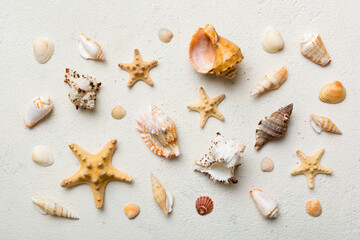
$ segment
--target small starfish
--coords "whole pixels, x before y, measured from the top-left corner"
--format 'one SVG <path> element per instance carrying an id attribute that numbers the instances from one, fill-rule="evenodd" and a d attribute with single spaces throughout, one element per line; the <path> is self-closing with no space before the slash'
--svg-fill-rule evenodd
<path id="1" fill-rule="evenodd" d="M 155 60 L 146 62 L 142 60 L 138 49 L 134 49 L 134 59 L 132 63 L 127 64 L 123 63 L 119 63 L 118 66 L 129 73 L 130 74 L 130 78 L 127 85 L 128 87 L 132 87 L 138 80 L 142 80 L 144 81 L 151 86 L 153 86 L 153 82 L 149 75 L 149 70 L 157 65 L 158 61 Z"/>
<path id="2" fill-rule="evenodd" d="M 324 153 L 324 149 L 320 149 L 320 150 L 316 152 L 314 156 L 308 156 L 304 154 L 301 150 L 297 150 L 297 154 L 301 161 L 301 165 L 291 171 L 291 175 L 296 175 L 303 174 L 307 177 L 309 189 L 314 187 L 314 179 L 315 175 L 320 173 L 325 174 L 331 174 L 332 170 L 325 167 L 320 164 L 320 160 L 322 156 Z"/>
<path id="3" fill-rule="evenodd" d="M 200 127 L 204 127 L 206 122 L 207 122 L 208 118 L 212 116 L 219 119 L 223 121 L 225 119 L 224 117 L 217 108 L 218 104 L 220 104 L 225 97 L 224 93 L 214 98 L 209 98 L 202 86 L 201 88 L 200 86 L 200 102 L 196 104 L 188 105 L 187 108 L 193 111 L 196 111 L 200 113 Z"/>
<path id="4" fill-rule="evenodd" d="M 80 167 L 79 171 L 72 176 L 62 181 L 61 186 L 64 187 L 71 187 L 86 183 L 92 188 L 96 208 L 101 208 L 103 205 L 105 190 L 107 183 L 111 181 L 118 181 L 131 182 L 131 177 L 125 173 L 118 170 L 112 165 L 112 157 L 114 153 L 116 146 L 117 140 L 115 139 L 110 141 L 109 141 L 103 149 L 95 155 L 89 153 L 85 151 L 75 144 L 70 144 L 69 147 L 77 157 L 80 163 Z"/>

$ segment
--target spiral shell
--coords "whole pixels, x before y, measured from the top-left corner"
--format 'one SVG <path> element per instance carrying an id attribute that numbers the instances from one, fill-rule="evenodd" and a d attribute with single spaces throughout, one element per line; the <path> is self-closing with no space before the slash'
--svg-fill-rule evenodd
<path id="1" fill-rule="evenodd" d="M 79 51 L 81 56 L 86 59 L 98 60 L 102 61 L 106 61 L 101 48 L 99 44 L 91 39 L 87 37 L 82 33 L 80 34 L 79 43 Z"/>
<path id="2" fill-rule="evenodd" d="M 209 214 L 213 209 L 213 202 L 211 198 L 207 196 L 200 196 L 196 201 L 195 206 L 198 213 L 198 214 L 203 215 Z"/>
<path id="3" fill-rule="evenodd" d="M 150 173 L 151 180 L 152 186 L 153 195 L 154 199 L 163 212 L 165 216 L 168 216 L 168 213 L 172 212 L 173 200 L 171 194 L 166 193 L 165 189 L 162 186 L 153 174 L 154 173 Z"/>
<path id="4" fill-rule="evenodd" d="M 53 102 L 51 101 L 50 97 L 46 96 L 38 96 L 34 98 L 33 98 L 32 102 L 29 106 L 27 111 L 25 114 L 23 119 L 26 126 L 26 127 L 30 128 L 32 127 L 48 114 L 50 113 L 54 106 Z"/>
<path id="5" fill-rule="evenodd" d="M 44 64 L 45 63 L 52 57 L 54 50 L 54 43 L 51 41 L 47 39 L 43 38 L 38 38 L 33 41 L 33 47 L 34 57 L 40 64 Z"/>
<path id="6" fill-rule="evenodd" d="M 37 197 L 32 197 L 33 202 L 39 207 L 38 210 L 43 214 L 49 214 L 55 216 L 61 217 L 78 220 L 80 218 L 78 217 L 69 211 L 59 204 L 54 201 L 50 199 L 39 198 Z"/>
<path id="7" fill-rule="evenodd" d="M 310 200 L 306 202 L 306 206 L 305 209 L 307 213 L 311 216 L 316 217 L 320 216 L 322 212 L 322 208 L 320 203 L 319 200 Z"/>
<path id="8" fill-rule="evenodd" d="M 329 118 L 313 114 L 311 114 L 311 118 L 310 122 L 312 127 L 317 133 L 321 133 L 322 130 L 329 132 L 337 134 L 342 134 L 342 132 L 340 130 Z"/>
<path id="9" fill-rule="evenodd" d="M 330 56 L 329 55 L 325 47 L 325 46 L 320 37 L 317 33 L 305 33 L 307 34 L 303 34 L 301 44 L 300 51 L 302 55 L 303 55 L 314 62 L 322 66 L 326 66 L 327 64 L 331 62 Z"/>
<path id="10" fill-rule="evenodd" d="M 257 84 L 256 88 L 251 94 L 251 96 L 255 96 L 267 91 L 272 90 L 279 88 L 286 79 L 287 77 L 287 70 L 285 66 L 283 66 L 283 67 L 279 69 L 272 73 L 268 74 Z"/>
<path id="11" fill-rule="evenodd" d="M 264 217 L 271 218 L 277 218 L 279 214 L 279 211 L 278 206 L 276 202 L 273 198 L 273 197 L 259 189 L 254 189 L 250 191 L 251 196 L 253 199 L 259 211 Z"/>
<path id="12" fill-rule="evenodd" d="M 273 28 L 271 27 L 267 27 L 264 32 L 263 35 L 262 39 L 262 43 L 261 43 L 264 50 L 269 53 L 275 53 L 281 50 L 284 46 L 284 42 L 282 37 L 280 33 Z"/>
<path id="13" fill-rule="evenodd" d="M 332 83 L 327 83 L 321 90 L 319 93 L 319 99 L 324 102 L 327 103 L 334 104 L 342 102 L 345 99 L 346 95 L 346 90 L 341 83 L 342 82 L 336 81 Z"/>

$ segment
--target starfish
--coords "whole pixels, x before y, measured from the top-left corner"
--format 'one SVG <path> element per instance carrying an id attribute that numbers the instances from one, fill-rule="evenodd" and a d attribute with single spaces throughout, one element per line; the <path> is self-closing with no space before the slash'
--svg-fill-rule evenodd
<path id="1" fill-rule="evenodd" d="M 128 87 L 132 87 L 138 80 L 142 80 L 144 81 L 151 86 L 153 86 L 153 82 L 149 75 L 149 70 L 157 65 L 158 61 L 154 60 L 146 62 L 142 60 L 138 49 L 134 49 L 134 59 L 132 63 L 127 64 L 123 63 L 119 63 L 118 66 L 122 69 L 130 73 L 130 78 L 127 84 Z"/>
<path id="2" fill-rule="evenodd" d="M 301 150 L 297 150 L 297 154 L 301 161 L 301 165 L 291 171 L 291 175 L 296 175 L 303 174 L 307 177 L 309 189 L 314 187 L 314 179 L 315 175 L 320 173 L 325 174 L 331 174 L 332 170 L 323 166 L 320 164 L 320 160 L 322 156 L 324 153 L 324 149 L 320 149 L 320 150 L 316 152 L 314 156 L 308 156 L 304 154 Z"/>
<path id="3" fill-rule="evenodd" d="M 187 108 L 193 111 L 196 111 L 200 113 L 200 127 L 204 127 L 209 117 L 211 117 L 211 116 L 223 121 L 224 117 L 217 108 L 218 104 L 220 104 L 225 97 L 224 93 L 214 98 L 209 98 L 202 86 L 201 88 L 200 86 L 200 102 L 196 104 L 188 105 Z"/>
<path id="4" fill-rule="evenodd" d="M 71 187 L 76 186 L 82 184 L 87 184 L 92 188 L 96 208 L 102 208 L 104 199 L 105 189 L 108 182 L 113 181 L 118 181 L 131 182 L 132 178 L 128 175 L 116 169 L 112 164 L 112 157 L 114 153 L 116 146 L 117 140 L 115 139 L 108 142 L 102 150 L 96 154 L 91 154 L 85 151 L 75 144 L 70 144 L 69 147 L 76 156 L 80 163 L 80 167 L 79 171 L 72 176 L 62 181 L 61 186 L 64 187 Z"/>

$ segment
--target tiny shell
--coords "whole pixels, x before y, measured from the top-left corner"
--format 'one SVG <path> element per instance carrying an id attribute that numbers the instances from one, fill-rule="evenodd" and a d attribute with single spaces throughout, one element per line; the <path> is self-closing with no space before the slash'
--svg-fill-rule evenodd
<path id="1" fill-rule="evenodd" d="M 38 38 L 33 41 L 33 45 L 34 57 L 40 64 L 44 64 L 45 63 L 52 57 L 54 50 L 54 46 L 53 42 L 47 39 L 43 38 Z"/>
<path id="2" fill-rule="evenodd" d="M 346 95 L 346 90 L 341 83 L 342 82 L 336 81 L 332 83 L 327 83 L 321 90 L 319 93 L 319 99 L 324 102 L 327 103 L 334 104 L 342 102 L 345 99 Z"/>
<path id="3" fill-rule="evenodd" d="M 211 198 L 207 196 L 200 196 L 196 201 L 195 205 L 197 212 L 201 215 L 205 215 L 209 213 L 213 210 L 213 202 Z"/>
<path id="4" fill-rule="evenodd" d="M 34 98 L 33 98 L 32 102 L 28 108 L 27 112 L 24 116 L 24 122 L 27 127 L 30 128 L 32 127 L 49 113 L 50 113 L 53 108 L 53 103 L 50 98 L 51 97 L 45 96 L 47 97 L 42 96 L 38 96 Z"/>
<path id="5" fill-rule="evenodd" d="M 125 117 L 126 115 L 126 111 L 122 106 L 118 105 L 114 107 L 112 111 L 112 117 L 115 119 L 121 119 Z"/>
<path id="6" fill-rule="evenodd" d="M 272 172 L 274 168 L 274 164 L 271 158 L 267 157 L 266 157 L 262 159 L 261 164 L 261 170 L 264 172 Z"/>
<path id="7" fill-rule="evenodd" d="M 300 50 L 301 54 L 303 55 L 314 62 L 322 66 L 326 66 L 327 64 L 331 62 L 330 56 L 329 55 L 325 47 L 325 46 L 320 37 L 317 33 L 304 33 L 302 37 L 301 45 Z"/>
<path id="8" fill-rule="evenodd" d="M 269 53 L 275 53 L 281 50 L 284 46 L 284 42 L 282 37 L 280 33 L 273 28 L 271 27 L 267 27 L 264 32 L 263 34 L 262 41 L 262 46 L 265 51 Z"/>
<path id="9" fill-rule="evenodd" d="M 275 71 L 272 73 L 268 74 L 257 84 L 256 88 L 251 94 L 251 96 L 255 96 L 267 91 L 276 89 L 280 87 L 286 79 L 287 77 L 287 70 L 285 66 L 284 66 L 279 69 Z"/>
<path id="10" fill-rule="evenodd" d="M 45 215 L 48 214 L 55 216 L 61 217 L 78 220 L 79 218 L 66 209 L 65 208 L 54 201 L 50 199 L 39 198 L 37 197 L 32 197 L 33 202 L 38 206 L 38 210 L 43 214 Z"/>
<path id="11" fill-rule="evenodd" d="M 160 30 L 159 28 L 158 36 L 161 41 L 165 43 L 166 43 L 170 42 L 173 36 L 173 34 L 170 30 L 165 28 L 161 28 Z"/>
<path id="12" fill-rule="evenodd" d="M 32 160 L 38 164 L 45 167 L 50 166 L 52 165 L 54 161 L 52 152 L 46 147 L 44 146 L 39 145 L 35 147 L 32 154 Z"/>
<path id="13" fill-rule="evenodd" d="M 133 203 L 131 203 L 124 206 L 124 212 L 129 219 L 133 219 L 140 213 L 140 209 L 138 205 Z"/>
<path id="14" fill-rule="evenodd" d="M 165 216 L 168 216 L 168 213 L 172 212 L 172 209 L 174 201 L 172 195 L 167 193 L 165 190 L 156 178 L 151 172 L 150 174 L 152 186 L 153 194 L 154 199 L 163 212 Z"/>
<path id="15" fill-rule="evenodd" d="M 259 189 L 254 189 L 250 191 L 250 193 L 258 209 L 263 216 L 269 218 L 277 218 L 279 213 L 278 206 L 274 199 L 271 196 Z"/>
<path id="16" fill-rule="evenodd" d="M 311 114 L 311 118 L 310 122 L 312 127 L 317 133 L 321 133 L 321 131 L 325 131 L 337 134 L 342 134 L 342 133 L 338 127 L 328 118 L 321 116 L 313 114 Z"/>
<path id="17" fill-rule="evenodd" d="M 319 200 L 310 200 L 306 202 L 306 207 L 305 209 L 307 213 L 311 216 L 316 217 L 320 216 L 322 212 L 322 208 L 320 203 Z"/>
<path id="18" fill-rule="evenodd" d="M 87 37 L 82 33 L 80 34 L 79 45 L 79 51 L 81 56 L 86 59 L 98 60 L 102 61 L 106 61 L 101 48 L 99 44 L 96 42 Z"/>

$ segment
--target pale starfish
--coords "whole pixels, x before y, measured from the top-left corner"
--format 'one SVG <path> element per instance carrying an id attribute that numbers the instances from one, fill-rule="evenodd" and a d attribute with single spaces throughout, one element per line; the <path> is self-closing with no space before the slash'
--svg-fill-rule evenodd
<path id="1" fill-rule="evenodd" d="M 128 87 L 132 87 L 138 80 L 142 80 L 144 81 L 151 86 L 153 86 L 153 82 L 149 75 L 149 70 L 157 65 L 158 61 L 155 60 L 146 62 L 142 60 L 138 49 L 134 49 L 134 59 L 132 63 L 127 64 L 123 63 L 119 63 L 118 66 L 124 70 L 128 72 L 129 72 L 130 76 L 129 80 L 127 84 Z"/>
<path id="2" fill-rule="evenodd" d="M 79 171 L 72 176 L 62 181 L 61 186 L 64 187 L 71 187 L 76 186 L 82 184 L 87 184 L 92 188 L 96 208 L 101 208 L 103 204 L 105 189 L 108 182 L 113 181 L 118 181 L 131 182 L 131 177 L 125 173 L 118 170 L 112 165 L 112 157 L 114 153 L 116 146 L 117 140 L 115 139 L 108 142 L 102 150 L 96 154 L 91 154 L 85 151 L 75 144 L 70 144 L 69 147 L 77 157 L 80 163 L 80 167 Z"/>
<path id="3" fill-rule="evenodd" d="M 193 111 L 196 111 L 200 113 L 200 127 L 204 127 L 209 117 L 211 117 L 211 116 L 223 121 L 224 117 L 217 108 L 218 104 L 220 104 L 225 97 L 224 93 L 214 98 L 209 98 L 202 86 L 201 88 L 200 86 L 200 102 L 196 104 L 188 105 L 187 108 Z"/>
<path id="4" fill-rule="evenodd" d="M 297 154 L 301 161 L 301 165 L 291 171 L 291 175 L 296 175 L 303 174 L 307 177 L 309 189 L 314 187 L 314 179 L 315 175 L 320 173 L 323 174 L 331 174 L 332 170 L 323 166 L 320 164 L 320 160 L 322 156 L 324 153 L 324 149 L 320 149 L 320 150 L 316 152 L 313 156 L 308 156 L 304 154 L 301 150 L 297 150 Z"/>

